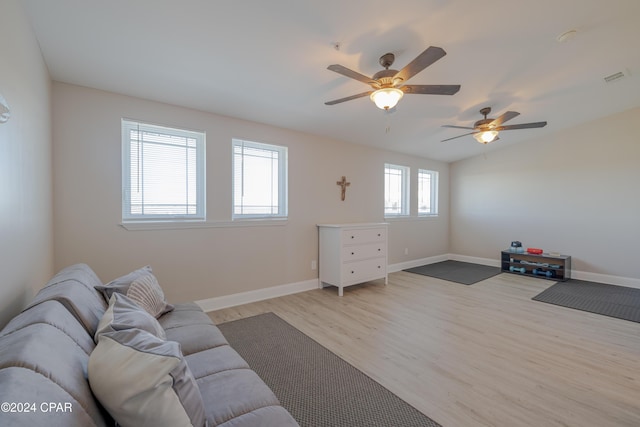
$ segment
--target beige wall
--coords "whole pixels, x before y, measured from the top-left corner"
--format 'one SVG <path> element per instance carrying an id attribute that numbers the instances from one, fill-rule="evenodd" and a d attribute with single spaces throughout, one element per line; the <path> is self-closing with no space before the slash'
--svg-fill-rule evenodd
<path id="1" fill-rule="evenodd" d="M 536 140 L 449 165 L 443 163 L 345 143 L 259 124 L 59 83 L 51 84 L 37 44 L 17 0 L 0 1 L 0 36 L 9 42 L 0 44 L 0 91 L 12 106 L 12 120 L 0 126 L 0 239 L 2 243 L 0 297 L 0 326 L 17 313 L 56 270 L 73 263 L 88 262 L 105 282 L 144 264 L 152 264 L 170 300 L 181 301 L 214 297 L 317 278 L 309 263 L 318 257 L 316 223 L 382 221 L 382 168 L 385 161 L 411 166 L 415 190 L 415 174 L 418 167 L 440 171 L 440 217 L 421 220 L 395 221 L 390 224 L 390 264 L 397 264 L 448 253 L 495 259 L 511 240 L 573 255 L 576 270 L 640 279 L 640 265 L 635 261 L 640 234 L 639 219 L 640 146 L 634 125 L 640 120 L 640 109 L 635 109 Z M 207 180 L 208 216 L 213 222 L 230 220 L 231 187 L 230 182 L 232 136 L 289 146 L 289 221 L 284 226 L 218 227 L 185 230 L 129 231 L 120 228 L 120 121 L 122 117 L 207 131 Z M 340 201 L 336 181 L 344 174 L 351 182 L 345 203 Z"/>
<path id="2" fill-rule="evenodd" d="M 0 125 L 0 270 L 2 277 L 0 284 L 0 327 L 24 307 L 35 291 L 45 283 L 53 271 L 52 238 L 50 80 L 34 36 L 18 1 L 2 0 L 0 4 L 0 91 L 11 107 L 12 116 L 8 122 Z"/>
<path id="3" fill-rule="evenodd" d="M 390 227 L 390 263 L 399 263 L 448 252 L 448 164 L 340 142 L 284 129 L 61 83 L 53 83 L 55 265 L 57 269 L 76 262 L 87 262 L 105 282 L 148 263 L 152 266 L 169 299 L 173 301 L 199 300 L 279 285 L 303 282 L 317 277 L 317 271 L 311 270 L 311 261 L 318 258 L 316 223 L 383 221 L 383 164 L 389 162 L 410 166 L 415 180 L 418 166 L 440 172 L 441 215 L 437 218 L 393 222 Z M 289 159 L 289 220 L 285 226 L 232 226 L 178 230 L 128 231 L 118 225 L 121 219 L 121 149 L 120 122 L 123 117 L 159 124 L 207 131 L 207 216 L 210 221 L 230 221 L 231 211 L 231 141 L 233 137 L 288 146 Z M 346 201 L 340 201 L 340 188 L 335 184 L 343 174 L 350 181 Z"/>
<path id="4" fill-rule="evenodd" d="M 637 108 L 556 133 L 548 138 L 536 140 L 491 152 L 486 155 L 453 163 L 451 167 L 451 249 L 454 253 L 498 260 L 500 250 L 507 248 L 511 241 L 520 239 L 525 247 L 536 247 L 572 255 L 573 268 L 579 271 L 630 278 L 640 279 L 640 265 L 638 258 L 640 239 L 640 144 L 637 125 L 640 121 L 640 109 Z"/>

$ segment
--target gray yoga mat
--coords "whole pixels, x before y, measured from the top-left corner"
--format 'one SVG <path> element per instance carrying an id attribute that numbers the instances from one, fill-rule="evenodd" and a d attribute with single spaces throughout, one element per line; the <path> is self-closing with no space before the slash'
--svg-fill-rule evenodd
<path id="1" fill-rule="evenodd" d="M 435 427 L 441 426 L 414 408 L 378 383 L 273 313 L 263 314 L 218 325 L 230 344 L 274 392 L 282 404 L 302 427 L 370 427 L 374 426 Z"/>
<path id="2" fill-rule="evenodd" d="M 403 270 L 405 271 L 454 282 L 466 285 L 470 285 L 489 278 L 501 273 L 500 268 L 490 266 L 451 260 L 440 262 Z"/>
<path id="3" fill-rule="evenodd" d="M 636 322 L 640 322 L 640 289 L 579 280 L 571 279 L 565 282 L 558 282 L 533 298 L 533 300 L 589 312 Z"/>

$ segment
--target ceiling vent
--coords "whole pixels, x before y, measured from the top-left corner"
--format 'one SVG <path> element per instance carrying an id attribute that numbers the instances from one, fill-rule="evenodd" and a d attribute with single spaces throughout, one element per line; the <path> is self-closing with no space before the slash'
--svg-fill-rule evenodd
<path id="1" fill-rule="evenodd" d="M 612 83 L 620 80 L 627 76 L 627 73 L 623 71 L 619 71 L 619 72 L 612 74 L 603 78 L 606 83 Z"/>

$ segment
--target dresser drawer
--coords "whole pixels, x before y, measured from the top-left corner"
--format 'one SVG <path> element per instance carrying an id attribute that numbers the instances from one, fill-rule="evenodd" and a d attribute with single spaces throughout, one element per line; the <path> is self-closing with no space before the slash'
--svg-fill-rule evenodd
<path id="1" fill-rule="evenodd" d="M 386 276 L 386 257 L 382 257 L 378 258 L 359 261 L 350 262 L 342 264 L 342 278 L 345 283 L 356 283 Z"/>
<path id="2" fill-rule="evenodd" d="M 374 228 L 370 229 L 360 229 L 342 230 L 342 240 L 345 245 L 366 243 L 379 242 L 386 242 L 386 229 L 382 228 Z"/>
<path id="3" fill-rule="evenodd" d="M 366 244 L 360 245 L 346 246 L 342 248 L 342 260 L 345 262 L 360 260 L 370 258 L 378 257 L 386 255 L 386 244 L 382 243 L 374 243 L 372 244 Z"/>

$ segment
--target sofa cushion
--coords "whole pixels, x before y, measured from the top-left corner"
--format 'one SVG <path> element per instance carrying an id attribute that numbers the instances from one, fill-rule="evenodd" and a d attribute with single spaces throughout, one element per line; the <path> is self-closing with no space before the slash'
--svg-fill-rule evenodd
<path id="1" fill-rule="evenodd" d="M 174 304 L 174 311 L 194 311 L 203 312 L 203 309 L 197 303 L 193 302 L 184 302 L 180 303 Z"/>
<path id="2" fill-rule="evenodd" d="M 98 344 L 89 358 L 88 369 L 89 382 L 96 397 L 122 427 L 133 426 L 137 427 L 148 426 L 205 426 L 205 416 L 203 400 L 197 385 L 181 353 L 179 343 L 163 340 L 146 331 L 134 328 L 103 333 L 98 336 Z"/>
<path id="3" fill-rule="evenodd" d="M 205 313 L 196 305 L 192 306 L 184 303 L 182 304 L 176 304 L 174 310 L 161 316 L 158 319 L 162 326 L 166 329 L 178 328 L 183 326 L 198 325 L 213 325 L 213 322 L 209 316 Z"/>
<path id="4" fill-rule="evenodd" d="M 87 364 L 89 357 L 71 338 L 62 331 L 51 325 L 39 323 L 30 325 L 0 337 L 0 372 L 2 376 L 0 391 L 0 402 L 35 402 L 39 405 L 48 402 L 72 402 L 72 413 L 59 413 L 60 418 L 54 421 L 52 415 L 43 420 L 38 418 L 30 422 L 24 417 L 22 425 L 38 426 L 61 425 L 75 426 L 80 425 L 93 425 L 89 423 L 80 424 L 80 420 L 93 419 L 95 425 L 107 425 L 110 418 L 93 396 L 87 380 Z M 12 424 L 5 424 L 3 418 L 2 427 Z M 5 384 L 5 379 L 11 382 Z"/>
<path id="5" fill-rule="evenodd" d="M 250 412 L 242 414 L 228 421 L 218 425 L 217 427 L 299 427 L 299 425 L 287 410 L 281 406 L 266 406 L 254 410 Z"/>
<path id="6" fill-rule="evenodd" d="M 165 329 L 167 339 L 178 342 L 181 347 L 184 356 L 199 352 L 222 345 L 228 345 L 227 341 L 217 327 L 213 325 L 187 325 L 180 327 Z"/>
<path id="7" fill-rule="evenodd" d="M 145 299 L 144 293 L 156 293 L 152 298 L 161 300 L 152 309 L 158 313 L 153 315 L 157 317 L 174 309 L 173 306 L 166 301 L 162 290 L 155 277 L 150 266 L 146 266 L 113 280 L 105 285 L 100 284 L 94 287 L 102 293 L 107 301 L 110 300 L 111 296 L 114 292 L 124 294 L 135 299 Z M 132 290 L 130 289 L 133 283 L 137 283 Z M 128 295 L 131 290 L 132 295 Z"/>
<path id="8" fill-rule="evenodd" d="M 174 310 L 160 317 L 158 321 L 164 329 L 168 340 L 176 341 L 180 343 L 183 355 L 188 355 L 223 345 L 229 345 L 223 335 L 206 314 L 196 304 L 177 304 Z"/>
<path id="9" fill-rule="evenodd" d="M 94 289 L 96 285 L 102 285 L 101 281 L 95 273 L 87 264 L 79 263 L 64 268 L 57 273 L 54 277 L 50 279 L 44 287 L 49 286 L 68 281 L 73 281 L 83 286 L 99 295 L 97 291 Z"/>
<path id="10" fill-rule="evenodd" d="M 95 329 L 107 306 L 105 301 L 95 287 L 101 284 L 100 280 L 90 267 L 85 264 L 74 264 L 59 271 L 38 293 L 25 310 L 29 309 L 45 301 L 56 300 L 66 308 L 84 327 L 92 338 L 95 333 Z"/>
<path id="11" fill-rule="evenodd" d="M 94 348 L 95 344 L 93 338 L 71 313 L 58 300 L 47 300 L 22 312 L 11 320 L 0 333 L 0 337 L 24 328 L 30 325 L 39 324 L 47 324 L 63 332 L 79 346 L 85 353 L 88 356 Z"/>
<path id="12" fill-rule="evenodd" d="M 35 371 L 19 367 L 0 368 L 0 402 L 28 403 L 32 410 L 35 403 L 35 411 L 25 412 L 6 412 L 0 413 L 0 426 L 7 427 L 113 427 L 114 423 L 110 416 L 103 410 L 97 410 L 91 414 L 76 399 L 51 379 Z M 55 409 L 49 406 L 50 402 L 56 405 Z"/>
<path id="13" fill-rule="evenodd" d="M 228 345 L 223 345 L 198 352 L 185 356 L 186 361 L 192 372 L 196 380 L 207 376 L 234 369 L 249 369 L 249 365 L 233 348 Z"/>
<path id="14" fill-rule="evenodd" d="M 107 307 L 107 305 L 101 296 L 94 291 L 73 280 L 68 280 L 49 285 L 40 290 L 31 303 L 24 309 L 27 310 L 43 302 L 51 300 L 57 301 L 65 307 L 78 321 L 85 329 L 90 336 L 94 336 L 97 326 Z"/>
<path id="15" fill-rule="evenodd" d="M 273 393 L 259 377 L 255 372 L 249 369 L 234 369 L 206 376 L 197 380 L 203 399 L 207 402 L 206 413 L 209 424 L 217 426 L 238 416 L 264 407 L 281 405 Z"/>
<path id="16" fill-rule="evenodd" d="M 118 293 L 113 293 L 109 302 L 109 306 L 98 325 L 95 337 L 97 343 L 98 337 L 103 333 L 129 329 L 133 327 L 144 330 L 163 340 L 167 338 L 164 330 L 155 318 L 144 310 L 132 300 L 126 296 Z"/>

